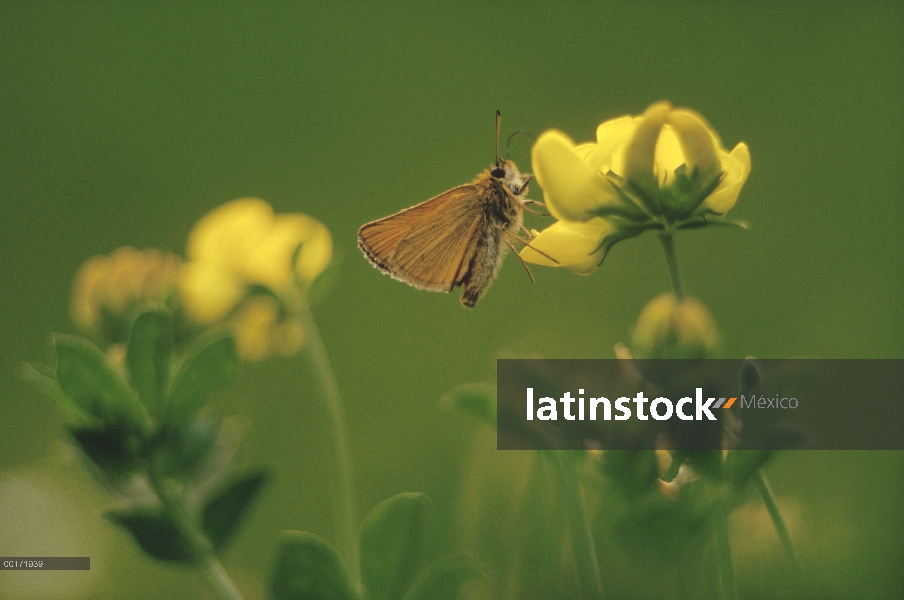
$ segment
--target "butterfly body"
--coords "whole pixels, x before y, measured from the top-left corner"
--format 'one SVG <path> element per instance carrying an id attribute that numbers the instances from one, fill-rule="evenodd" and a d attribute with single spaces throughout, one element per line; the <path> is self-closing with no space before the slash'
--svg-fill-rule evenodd
<path id="1" fill-rule="evenodd" d="M 448 293 L 456 287 L 463 287 L 461 302 L 465 307 L 473 307 L 485 292 L 497 274 L 510 243 L 505 238 L 516 234 L 522 227 L 526 192 L 530 176 L 521 174 L 511 160 L 501 159 L 499 165 L 480 174 L 470 183 L 459 186 L 422 203 L 361 227 L 358 234 L 358 246 L 376 268 L 394 278 L 420 289 Z"/>

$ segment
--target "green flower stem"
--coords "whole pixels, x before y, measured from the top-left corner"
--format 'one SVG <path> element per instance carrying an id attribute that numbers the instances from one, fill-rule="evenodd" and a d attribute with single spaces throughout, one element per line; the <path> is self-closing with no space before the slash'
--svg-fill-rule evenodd
<path id="1" fill-rule="evenodd" d="M 355 530 L 352 488 L 351 463 L 344 411 L 336 378 L 321 337 L 306 300 L 302 299 L 299 303 L 299 312 L 305 337 L 303 351 L 314 370 L 325 402 L 332 433 L 335 478 L 333 480 L 334 488 L 333 517 L 338 539 L 337 544 L 339 553 L 346 565 L 353 581 L 358 582 L 358 557 Z"/>
<path id="2" fill-rule="evenodd" d="M 718 560 L 722 594 L 723 600 L 737 600 L 738 596 L 737 587 L 734 576 L 733 559 L 730 543 L 728 521 L 728 514 L 724 508 L 720 513 L 716 526 L 717 528 L 716 549 Z"/>
<path id="3" fill-rule="evenodd" d="M 596 552 L 589 521 L 579 483 L 571 469 L 564 461 L 560 451 L 550 451 L 545 453 L 553 465 L 559 489 L 567 509 L 571 544 L 583 600 L 602 600 L 604 596 Z"/>
<path id="4" fill-rule="evenodd" d="M 183 537 L 189 543 L 196 561 L 202 567 L 209 582 L 219 598 L 223 600 L 243 600 L 242 596 L 222 565 L 216 557 L 212 545 L 195 520 L 189 515 L 183 497 L 174 493 L 158 470 L 153 461 L 148 467 L 149 478 L 152 488 L 160 500 L 163 507 L 170 518 L 175 523 Z"/>
<path id="5" fill-rule="evenodd" d="M 785 553 L 793 569 L 796 573 L 801 583 L 803 583 L 803 574 L 799 559 L 793 544 L 788 530 L 780 510 L 776 502 L 773 494 L 764 474 L 762 469 L 758 469 L 754 476 L 754 482 L 759 492 L 772 520 Z"/>
<path id="6" fill-rule="evenodd" d="M 665 252 L 672 284 L 678 301 L 685 299 L 685 290 L 678 266 L 673 241 L 673 232 L 665 229 L 659 236 Z"/>

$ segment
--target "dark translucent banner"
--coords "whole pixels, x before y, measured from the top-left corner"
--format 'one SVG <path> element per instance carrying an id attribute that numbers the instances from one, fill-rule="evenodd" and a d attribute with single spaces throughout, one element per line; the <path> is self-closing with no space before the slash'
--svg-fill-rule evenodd
<path id="1" fill-rule="evenodd" d="M 729 448 L 760 450 L 803 449 L 849 450 L 904 450 L 904 359 L 691 360 L 545 359 L 501 359 L 497 361 L 497 448 L 502 449 L 646 449 L 709 450 Z"/>
<path id="2" fill-rule="evenodd" d="M 0 557 L 0 570 L 90 570 L 90 557 Z"/>

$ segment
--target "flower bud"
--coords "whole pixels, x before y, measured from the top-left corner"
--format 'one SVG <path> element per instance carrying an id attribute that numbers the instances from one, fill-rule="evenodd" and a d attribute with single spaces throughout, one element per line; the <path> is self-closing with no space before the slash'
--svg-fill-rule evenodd
<path id="1" fill-rule="evenodd" d="M 639 358 L 705 358 L 714 356 L 718 343 L 718 332 L 713 318 L 704 305 L 697 299 L 687 297 L 679 302 L 673 293 L 666 293 L 652 300 L 641 312 L 631 336 L 634 355 Z"/>
<path id="2" fill-rule="evenodd" d="M 182 259 L 175 255 L 154 249 L 139 250 L 127 246 L 116 249 L 110 255 L 92 257 L 81 266 L 75 278 L 71 308 L 72 318 L 79 327 L 104 342 L 104 346 L 124 342 L 135 308 L 144 303 L 151 302 L 170 305 L 174 300 L 178 282 L 183 266 Z"/>

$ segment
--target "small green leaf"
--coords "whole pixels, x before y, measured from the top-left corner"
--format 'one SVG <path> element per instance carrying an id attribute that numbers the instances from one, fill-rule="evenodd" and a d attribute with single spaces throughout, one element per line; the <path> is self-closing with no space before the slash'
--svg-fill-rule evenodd
<path id="1" fill-rule="evenodd" d="M 177 425 L 187 422 L 210 400 L 212 396 L 233 384 L 238 378 L 241 366 L 234 339 L 229 332 L 224 331 L 198 340 L 175 376 L 166 409 L 168 422 Z"/>
<path id="2" fill-rule="evenodd" d="M 469 414 L 491 427 L 497 427 L 497 413 L 496 390 L 494 385 L 487 383 L 471 383 L 457 386 L 446 393 L 440 400 L 441 405 L 448 406 Z"/>
<path id="3" fill-rule="evenodd" d="M 215 551 L 221 550 L 231 539 L 238 528 L 247 510 L 254 499 L 270 479 L 270 475 L 262 470 L 256 470 L 238 476 L 217 493 L 213 494 L 208 500 L 203 512 L 202 519 L 203 528 L 207 535 Z"/>
<path id="4" fill-rule="evenodd" d="M 158 444 L 156 458 L 158 467 L 167 475 L 184 480 L 192 480 L 199 476 L 206 462 L 212 460 L 211 453 L 219 435 L 223 419 L 217 415 L 207 414 L 191 420 L 179 426 L 165 426 L 160 429 L 156 438 Z M 228 459 L 230 464 L 235 455 L 231 453 Z"/>
<path id="5" fill-rule="evenodd" d="M 169 310 L 163 307 L 153 307 L 142 312 L 136 317 L 129 332 L 127 351 L 125 360 L 133 385 L 150 414 L 159 415 L 169 377 L 174 343 L 172 318 Z"/>
<path id="6" fill-rule="evenodd" d="M 63 391 L 51 368 L 44 365 L 28 363 L 23 363 L 21 373 L 23 379 L 32 383 L 41 391 L 46 394 L 63 414 L 66 423 L 73 426 L 86 427 L 95 427 L 100 425 L 100 420 L 80 407 L 72 398 Z"/>
<path id="7" fill-rule="evenodd" d="M 60 387 L 78 406 L 97 417 L 107 424 L 124 424 L 142 431 L 148 426 L 149 416 L 138 397 L 114 368 L 104 354 L 96 347 L 82 338 L 65 335 L 56 335 L 54 341 L 57 358 L 56 374 Z"/>
<path id="8" fill-rule="evenodd" d="M 357 596 L 347 574 L 334 550 L 323 540 L 311 533 L 294 531 L 283 532 L 277 552 L 275 568 L 271 586 L 272 597 L 276 600 L 356 600 Z"/>
<path id="9" fill-rule="evenodd" d="M 143 551 L 152 557 L 161 560 L 187 564 L 193 562 L 194 556 L 190 543 L 184 537 L 175 523 L 158 507 L 141 506 L 122 509 L 114 509 L 105 513 L 104 517 L 128 530 Z"/>
<path id="10" fill-rule="evenodd" d="M 361 578 L 371 600 L 396 600 L 402 597 L 418 570 L 424 550 L 425 518 L 429 502 L 425 495 L 414 493 L 403 493 L 392 497 L 379 504 L 365 519 L 362 525 L 360 540 L 361 554 Z"/>
<path id="11" fill-rule="evenodd" d="M 470 579 L 480 577 L 481 574 L 476 564 L 471 558 L 461 555 L 449 555 L 441 558 L 434 562 L 417 578 L 404 596 L 402 600 L 455 600 L 465 582 Z"/>
<path id="12" fill-rule="evenodd" d="M 142 442 L 132 429 L 120 425 L 115 424 L 94 428 L 73 428 L 70 432 L 77 444 L 85 454 L 106 476 L 114 479 L 132 472 L 138 465 Z"/>

